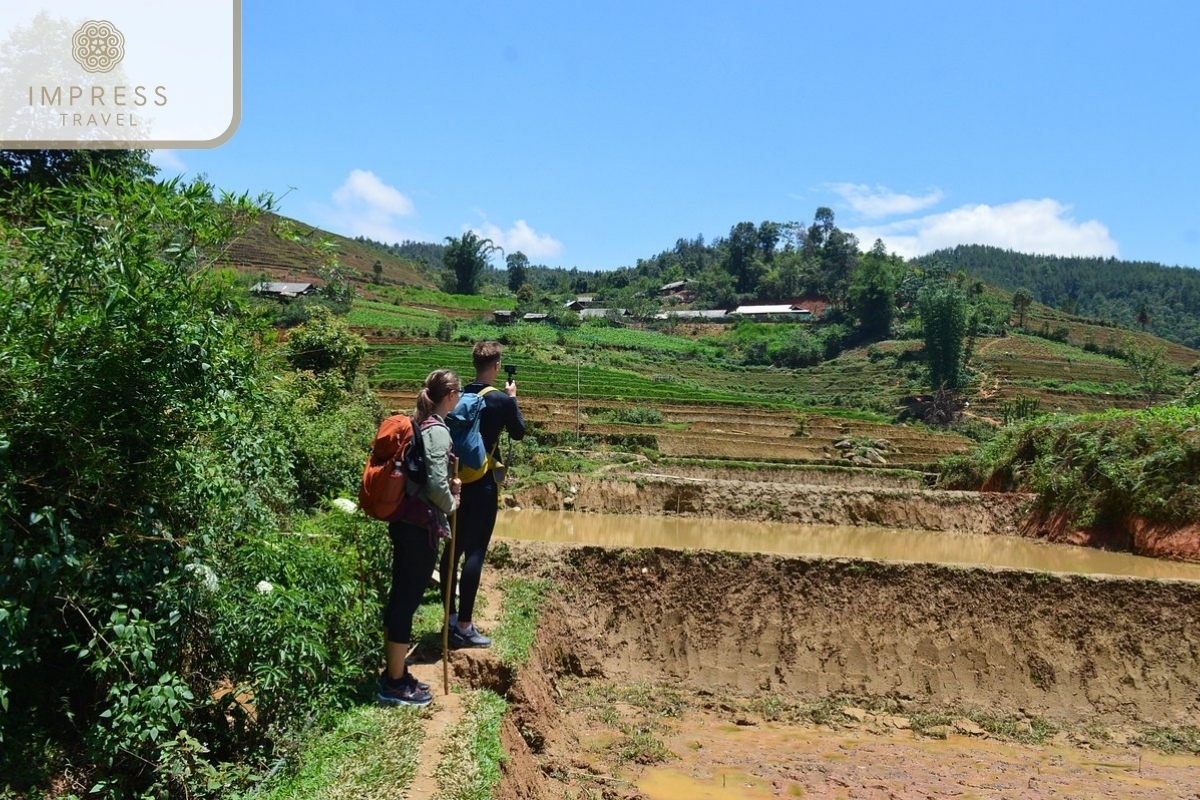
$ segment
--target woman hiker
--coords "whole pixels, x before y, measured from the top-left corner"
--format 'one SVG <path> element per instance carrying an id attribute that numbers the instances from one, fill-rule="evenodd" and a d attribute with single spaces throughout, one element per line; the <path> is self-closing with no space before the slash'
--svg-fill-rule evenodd
<path id="1" fill-rule="evenodd" d="M 433 700 L 428 685 L 417 680 L 407 669 L 406 660 L 411 640 L 413 618 L 437 560 L 440 539 L 449 535 L 448 517 L 458 508 L 461 483 L 453 474 L 453 455 L 450 433 L 443 420 L 455 407 L 462 392 L 458 376 L 450 370 L 437 370 L 429 374 L 417 399 L 414 422 L 424 445 L 427 483 L 421 484 L 409 479 L 406 486 L 407 497 L 400 520 L 389 523 L 389 532 L 393 545 L 392 583 L 384 613 L 386 670 L 379 680 L 378 700 L 385 704 L 425 706 Z"/>

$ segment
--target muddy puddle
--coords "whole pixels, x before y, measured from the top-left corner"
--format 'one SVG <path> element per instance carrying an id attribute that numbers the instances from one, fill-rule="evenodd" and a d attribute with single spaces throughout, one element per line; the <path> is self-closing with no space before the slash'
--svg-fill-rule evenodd
<path id="1" fill-rule="evenodd" d="M 1105 797 L 1120 799 L 1192 797 L 1200 770 L 1200 758 L 1089 743 L 1086 748 L 1059 742 L 1035 746 L 951 734 L 943 741 L 908 732 L 877 733 L 773 724 L 735 725 L 709 714 L 689 714 L 685 720 L 665 727 L 662 741 L 672 755 L 665 764 L 629 774 L 629 781 L 649 800 L 697 800 L 701 798 L 736 798 L 747 800 L 786 797 L 828 798 L 845 797 L 915 798 L 936 797 L 980 798 Z"/>
<path id="2" fill-rule="evenodd" d="M 1175 562 L 1089 548 L 1040 542 L 1012 537 L 952 532 L 857 526 L 796 525 L 779 523 L 654 516 L 636 516 L 529 510 L 510 510 L 499 513 L 496 536 L 512 539 L 610 547 L 690 549 L 956 565 L 1001 567 L 1042 572 L 1124 576 L 1147 579 L 1176 579 L 1200 582 L 1200 564 Z"/>

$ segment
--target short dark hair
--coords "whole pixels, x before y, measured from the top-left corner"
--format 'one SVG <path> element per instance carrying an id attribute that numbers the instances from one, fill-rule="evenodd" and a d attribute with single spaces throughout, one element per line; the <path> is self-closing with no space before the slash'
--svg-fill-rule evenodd
<path id="1" fill-rule="evenodd" d="M 503 351 L 503 345 L 495 341 L 482 341 L 477 343 L 473 349 L 473 353 L 472 357 L 475 370 L 479 371 L 501 360 Z"/>

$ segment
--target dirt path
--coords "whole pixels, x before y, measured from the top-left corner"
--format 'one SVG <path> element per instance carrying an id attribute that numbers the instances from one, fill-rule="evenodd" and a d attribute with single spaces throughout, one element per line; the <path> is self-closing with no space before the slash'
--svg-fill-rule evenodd
<path id="1" fill-rule="evenodd" d="M 429 684 L 434 699 L 428 708 L 430 714 L 420 752 L 417 773 L 406 797 L 412 800 L 432 800 L 439 796 L 437 773 L 448 731 L 463 715 L 462 690 L 495 685 L 494 675 L 499 666 L 499 659 L 486 650 L 450 650 L 448 667 L 439 652 L 431 654 L 434 660 L 422 659 L 419 652 L 411 670 L 419 679 Z M 479 600 L 476 605 L 476 625 L 484 632 L 492 630 L 498 622 L 501 599 L 497 570 L 485 568 L 481 581 Z M 449 692 L 443 677 L 449 673 Z"/>

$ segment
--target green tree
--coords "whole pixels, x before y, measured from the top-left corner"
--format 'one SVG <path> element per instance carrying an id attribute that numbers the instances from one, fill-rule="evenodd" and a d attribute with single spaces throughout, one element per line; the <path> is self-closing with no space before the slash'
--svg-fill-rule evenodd
<path id="1" fill-rule="evenodd" d="M 1025 326 L 1026 316 L 1033 299 L 1032 294 L 1028 289 L 1023 287 L 1017 289 L 1012 296 L 1012 304 L 1014 309 L 1018 315 L 1019 326 L 1023 328 Z"/>
<path id="2" fill-rule="evenodd" d="M 240 308 L 229 276 L 210 267 L 236 229 L 234 219 L 258 213 L 245 198 L 215 201 L 211 184 L 135 181 L 108 174 L 48 187 L 16 185 L 0 218 L 0 532 L 5 564 L 0 584 L 0 707 L 0 772 L 7 780 L 24 768 L 25 747 L 45 747 L 50 737 L 79 737 L 66 750 L 99 754 L 101 774 L 145 787 L 175 732 L 196 698 L 181 681 L 185 639 L 204 649 L 183 565 L 202 551 L 219 513 L 197 514 L 197 496 L 241 493 L 238 518 L 249 528 L 275 497 L 252 492 L 288 472 L 281 455 L 226 436 L 241 415 L 230 407 L 262 392 L 255 334 Z M 257 462 L 245 473 L 218 471 L 217 459 Z M 32 731 L 37 732 L 26 746 L 17 739 Z"/>
<path id="3" fill-rule="evenodd" d="M 382 279 L 383 265 L 380 259 L 376 259 L 373 265 L 374 283 L 378 285 L 382 283 Z"/>
<path id="4" fill-rule="evenodd" d="M 1150 314 L 1145 300 L 1141 301 L 1135 320 L 1144 332 L 1145 331 L 1151 320 Z"/>
<path id="5" fill-rule="evenodd" d="M 150 163 L 148 151 L 141 150 L 96 149 L 45 150 L 0 150 L 0 197 L 9 196 L 17 186 L 49 188 L 80 184 L 87 177 L 115 176 L 128 180 L 150 179 L 159 171 Z"/>
<path id="6" fill-rule="evenodd" d="M 962 385 L 963 371 L 964 341 L 967 331 L 967 303 L 961 289 L 951 282 L 929 284 L 918 294 L 918 311 L 922 324 L 924 339 L 924 355 L 928 370 L 929 383 L 933 390 L 958 388 Z"/>
<path id="7" fill-rule="evenodd" d="M 489 239 L 481 238 L 473 231 L 467 231 L 458 238 L 445 237 L 447 245 L 442 257 L 443 262 L 451 273 L 446 278 L 453 278 L 454 290 L 458 294 L 472 295 L 477 294 L 479 281 L 488 268 L 490 256 L 502 250 Z"/>
<path id="8" fill-rule="evenodd" d="M 695 285 L 696 305 L 711 309 L 731 309 L 737 306 L 737 295 L 734 277 L 719 267 L 713 267 L 706 270 L 697 277 Z"/>
<path id="9" fill-rule="evenodd" d="M 818 265 L 810 256 L 795 250 L 786 250 L 777 254 L 765 276 L 760 283 L 760 291 L 763 296 L 777 298 L 793 298 L 815 290 L 816 276 Z"/>
<path id="10" fill-rule="evenodd" d="M 819 266 L 819 290 L 827 295 L 836 303 L 845 301 L 851 275 L 858 260 L 858 240 L 854 235 L 837 228 L 833 211 L 827 207 L 819 207 L 815 213 L 814 222 L 809 228 L 802 251 L 816 259 Z"/>
<path id="11" fill-rule="evenodd" d="M 529 261 L 523 252 L 517 251 L 506 256 L 507 276 L 507 281 L 509 289 L 514 292 L 518 292 L 522 286 L 528 283 Z"/>
<path id="12" fill-rule="evenodd" d="M 758 256 L 760 241 L 758 231 L 753 223 L 742 222 L 733 226 L 725 243 L 726 255 L 725 270 L 735 280 L 735 290 L 740 293 L 752 293 L 756 291 L 763 272 L 763 265 Z"/>
<path id="13" fill-rule="evenodd" d="M 887 253 L 883 241 L 877 239 L 871 251 L 860 259 L 852 273 L 847 296 L 850 312 L 858 322 L 859 329 L 864 338 L 870 341 L 886 338 L 889 333 L 895 309 L 896 279 L 892 258 Z"/>
<path id="14" fill-rule="evenodd" d="M 758 243 L 763 262 L 769 264 L 773 263 L 778 243 L 782 235 L 782 226 L 778 223 L 770 221 L 765 221 L 759 225 L 757 233 Z"/>
<path id="15" fill-rule="evenodd" d="M 334 316 L 323 306 L 313 306 L 307 322 L 292 330 L 288 338 L 287 359 L 296 370 L 308 370 L 318 374 L 332 372 L 339 375 L 348 389 L 352 384 L 367 350 L 366 340 L 350 331 L 344 320 Z"/>
<path id="16" fill-rule="evenodd" d="M 1151 346 L 1141 345 L 1131 339 L 1125 345 L 1125 359 L 1138 376 L 1138 385 L 1145 397 L 1147 408 L 1165 391 L 1170 382 L 1172 367 L 1166 356 L 1166 349 L 1164 345 Z"/>

